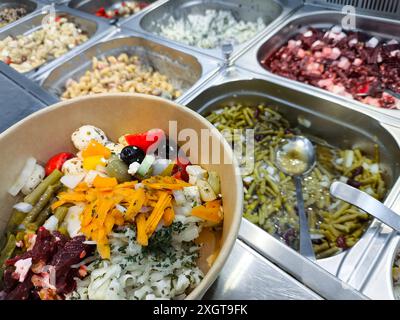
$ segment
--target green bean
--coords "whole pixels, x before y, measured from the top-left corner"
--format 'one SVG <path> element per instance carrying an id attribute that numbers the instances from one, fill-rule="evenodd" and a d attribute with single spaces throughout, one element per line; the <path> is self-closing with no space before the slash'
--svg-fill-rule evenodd
<path id="1" fill-rule="evenodd" d="M 35 229 L 37 229 L 44 224 L 47 219 L 52 213 L 51 207 L 51 203 L 49 203 L 38 215 L 34 222 L 37 228 Z"/>
<path id="2" fill-rule="evenodd" d="M 343 203 L 341 207 L 332 215 L 332 219 L 335 219 L 339 217 L 345 213 L 345 211 L 351 207 L 351 205 L 347 203 Z"/>
<path id="3" fill-rule="evenodd" d="M 33 222 L 37 217 L 42 210 L 43 210 L 53 197 L 56 190 L 56 187 L 53 185 L 49 185 L 44 192 L 40 197 L 35 205 L 22 221 L 22 225 L 26 226 L 29 223 Z"/>
<path id="4" fill-rule="evenodd" d="M 249 184 L 245 182 L 244 209 L 244 217 L 264 228 L 268 232 L 274 232 L 281 237 L 290 228 L 298 230 L 299 219 L 295 210 L 296 204 L 295 188 L 292 178 L 279 171 L 275 165 L 275 149 L 282 139 L 298 134 L 302 134 L 298 129 L 286 130 L 291 129 L 289 121 L 281 116 L 276 110 L 260 104 L 253 107 L 243 104 L 231 104 L 211 113 L 207 118 L 219 129 L 228 127 L 230 132 L 236 129 L 253 129 L 255 133 L 254 161 L 254 172 L 248 175 L 246 179 L 253 178 Z M 304 199 L 306 210 L 310 213 L 309 224 L 313 230 L 317 230 L 325 236 L 324 243 L 325 250 L 320 251 L 322 255 L 337 252 L 336 243 L 337 237 L 342 235 L 351 236 L 356 241 L 368 224 L 369 216 L 348 204 L 341 202 L 336 206 L 337 199 L 331 198 L 329 191 L 329 185 L 332 181 L 346 178 L 364 182 L 361 188 L 379 199 L 385 195 L 386 189 L 385 183 L 380 174 L 374 174 L 369 170 L 364 168 L 363 172 L 353 177 L 354 170 L 365 163 L 369 165 L 375 164 L 374 159 L 370 159 L 363 155 L 362 151 L 356 148 L 349 150 L 342 150 L 334 147 L 318 137 L 312 141 L 317 145 L 317 163 L 314 169 L 304 178 Z M 235 145 L 242 144 L 242 158 L 248 157 L 244 152 L 247 141 L 230 136 L 227 141 L 234 141 Z M 351 167 L 345 167 L 345 158 L 351 151 L 355 153 Z M 272 174 L 270 168 L 274 168 Z"/>
<path id="5" fill-rule="evenodd" d="M 69 209 L 66 207 L 62 206 L 57 208 L 54 214 L 58 220 L 58 224 L 61 225 L 61 224 L 64 220 L 65 217 L 68 212 Z"/>
<path id="6" fill-rule="evenodd" d="M 0 255 L 0 266 L 3 266 L 4 262 L 11 257 L 15 249 L 16 245 L 16 238 L 13 234 L 9 234 L 7 238 L 7 241 L 5 246 L 1 252 Z"/>
<path id="7" fill-rule="evenodd" d="M 328 249 L 319 253 L 318 252 L 317 258 L 321 259 L 324 258 L 331 256 L 337 253 L 340 249 L 336 247 L 332 247 Z"/>
<path id="8" fill-rule="evenodd" d="M 19 211 L 15 209 L 13 209 L 11 216 L 7 224 L 6 228 L 6 232 L 9 233 L 14 233 L 22 222 L 24 218 L 25 218 L 27 214 Z"/>
<path id="9" fill-rule="evenodd" d="M 323 242 L 322 244 L 318 245 L 314 245 L 313 247 L 316 254 L 320 254 L 319 253 L 324 251 L 328 249 L 329 249 L 329 245 L 328 242 Z"/>
<path id="10" fill-rule="evenodd" d="M 55 170 L 47 177 L 28 195 L 24 198 L 24 202 L 34 205 L 41 199 L 41 197 L 48 187 L 55 184 L 59 181 L 62 176 L 62 174 L 59 170 Z"/>

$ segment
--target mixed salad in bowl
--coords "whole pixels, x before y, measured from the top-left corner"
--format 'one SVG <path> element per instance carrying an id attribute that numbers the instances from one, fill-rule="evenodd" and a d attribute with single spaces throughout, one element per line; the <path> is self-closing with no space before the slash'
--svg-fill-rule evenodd
<path id="1" fill-rule="evenodd" d="M 72 133 L 71 139 L 77 150 L 76 154 L 65 152 L 53 155 L 43 167 L 35 158 L 29 158 L 14 184 L 9 188 L 9 193 L 17 199 L 1 242 L 0 265 L 1 290 L 0 299 L 40 299 L 45 300 L 68 299 L 182 299 L 198 285 L 218 254 L 220 230 L 223 219 L 223 211 L 219 177 L 217 173 L 190 163 L 175 143 L 170 141 L 162 129 L 153 129 L 148 132 L 122 135 L 117 142 L 110 141 L 102 130 L 91 125 L 84 125 Z"/>

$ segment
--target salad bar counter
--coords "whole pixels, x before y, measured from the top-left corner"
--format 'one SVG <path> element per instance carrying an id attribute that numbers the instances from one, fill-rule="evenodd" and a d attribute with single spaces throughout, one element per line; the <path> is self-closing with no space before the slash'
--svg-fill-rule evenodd
<path id="1" fill-rule="evenodd" d="M 232 1 L 215 0 L 101 1 L 29 1 L 0 1 L 0 129 L 5 139 L 14 132 L 5 130 L 29 114 L 58 102 L 74 104 L 78 97 L 92 109 L 86 97 L 94 99 L 100 94 L 140 93 L 161 98 L 164 104 L 176 102 L 221 132 L 254 129 L 254 171 L 242 175 L 243 207 L 238 236 L 216 281 L 205 286 L 199 276 L 192 270 L 189 286 L 200 286 L 187 296 L 220 299 L 400 299 L 400 254 L 398 233 L 359 208 L 330 196 L 330 186 L 335 181 L 341 181 L 372 196 L 400 214 L 400 2 L 388 0 L 379 6 L 358 3 L 352 16 L 356 26 L 348 27 L 342 24 L 348 14 L 331 1 L 266 0 Z M 299 208 L 297 204 L 295 183 L 276 166 L 275 148 L 294 135 L 306 136 L 316 149 L 316 164 L 303 179 L 304 206 L 307 213 L 309 230 L 316 261 L 300 254 Z M 118 254 L 113 244 L 121 240 L 115 234 L 109 238 L 111 245 L 100 243 L 99 234 L 87 231 L 87 243 L 95 242 L 101 257 Z M 78 288 L 69 298 L 90 298 L 91 283 L 86 279 L 78 280 Z M 144 293 L 143 289 L 129 291 L 134 299 L 166 297 L 156 291 Z M 233 135 L 227 141 L 231 146 L 240 143 L 242 151 L 250 142 L 242 135 L 237 141 Z M 226 207 L 229 195 L 218 198 L 211 199 L 227 214 Z M 110 266 L 103 262 L 100 269 L 96 261 L 88 264 L 93 273 Z M 61 190 L 55 201 L 77 206 L 82 203 L 63 200 Z M 140 218 L 147 213 L 140 211 L 135 221 L 139 240 Z M 113 155 L 121 142 L 115 135 L 111 149 Z M 187 292 L 177 292 L 169 297 L 181 299 Z M 134 275 L 124 270 L 117 280 Z M 238 165 L 243 166 L 245 155 L 240 155 Z M 118 181 L 118 188 L 124 188 L 127 181 Z M 179 202 L 179 196 L 173 190 L 173 201 Z M 78 147 L 73 138 L 74 145 L 84 154 L 88 149 Z M 72 193 L 80 184 L 67 188 Z M 202 209 L 210 209 L 203 200 Z M 129 162 L 129 174 L 133 170 Z"/>

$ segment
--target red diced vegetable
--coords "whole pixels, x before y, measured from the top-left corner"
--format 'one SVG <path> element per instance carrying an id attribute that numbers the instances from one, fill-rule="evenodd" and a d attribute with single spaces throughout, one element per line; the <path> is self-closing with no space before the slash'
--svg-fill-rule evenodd
<path id="1" fill-rule="evenodd" d="M 186 170 L 186 167 L 192 164 L 187 159 L 183 159 L 180 157 L 178 157 L 177 161 L 172 171 L 172 176 L 177 179 L 187 182 L 189 181 L 189 176 Z"/>
<path id="2" fill-rule="evenodd" d="M 141 149 L 146 152 L 149 148 L 150 147 L 155 147 L 157 146 L 157 142 L 159 143 L 165 135 L 164 131 L 160 129 L 152 129 L 147 132 L 139 134 L 130 134 L 125 136 L 125 139 L 128 145 L 133 146 L 135 146 Z"/>
<path id="3" fill-rule="evenodd" d="M 45 169 L 46 176 L 47 176 L 57 169 L 57 170 L 61 170 L 62 167 L 65 162 L 69 159 L 73 158 L 74 156 L 73 154 L 65 152 L 64 152 L 57 154 L 51 158 L 50 158 L 46 164 Z"/>

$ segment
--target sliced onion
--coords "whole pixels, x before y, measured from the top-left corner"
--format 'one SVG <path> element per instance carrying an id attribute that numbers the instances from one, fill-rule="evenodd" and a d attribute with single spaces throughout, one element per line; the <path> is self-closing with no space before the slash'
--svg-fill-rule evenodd
<path id="1" fill-rule="evenodd" d="M 33 206 L 31 204 L 23 202 L 20 202 L 16 204 L 12 207 L 15 209 L 21 212 L 26 213 L 30 212 L 32 210 Z"/>
<path id="2" fill-rule="evenodd" d="M 35 168 L 36 162 L 37 162 L 35 158 L 31 157 L 27 159 L 27 160 L 24 167 L 21 172 L 17 179 L 13 185 L 8 191 L 12 196 L 16 196 L 27 182 L 29 178 L 32 174 Z"/>
<path id="3" fill-rule="evenodd" d="M 78 184 L 85 178 L 85 174 L 77 174 L 75 175 L 64 175 L 60 180 L 62 184 L 71 189 L 75 189 Z"/>

